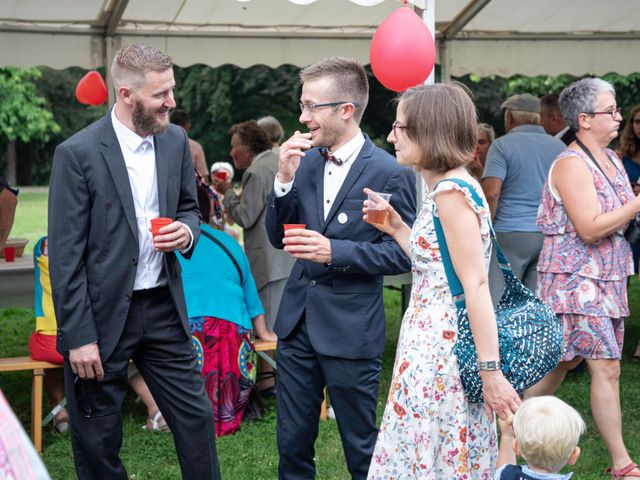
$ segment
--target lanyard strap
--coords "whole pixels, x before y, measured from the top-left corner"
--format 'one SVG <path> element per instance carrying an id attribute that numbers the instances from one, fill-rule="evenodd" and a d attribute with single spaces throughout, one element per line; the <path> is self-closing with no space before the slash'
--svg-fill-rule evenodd
<path id="1" fill-rule="evenodd" d="M 601 172 L 613 190 L 615 194 L 619 197 L 614 185 L 604 171 L 588 148 L 576 137 L 576 142 L 578 145 L 587 155 Z M 611 162 L 618 173 L 618 168 L 615 162 L 611 161 Z M 617 178 L 617 173 L 616 176 Z"/>

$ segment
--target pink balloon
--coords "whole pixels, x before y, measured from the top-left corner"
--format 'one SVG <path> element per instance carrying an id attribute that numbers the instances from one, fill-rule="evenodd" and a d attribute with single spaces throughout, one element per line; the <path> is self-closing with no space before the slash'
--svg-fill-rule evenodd
<path id="1" fill-rule="evenodd" d="M 81 78 L 76 87 L 76 98 L 81 103 L 94 106 L 98 106 L 104 103 L 108 97 L 108 91 L 104 80 L 98 71 L 90 71 Z"/>
<path id="2" fill-rule="evenodd" d="M 435 62 L 435 43 L 429 30 L 420 17 L 407 7 L 402 7 L 390 14 L 377 29 L 371 42 L 370 51 L 370 61 L 374 75 L 388 89 L 399 92 L 422 83 L 426 80 L 433 69 Z"/>

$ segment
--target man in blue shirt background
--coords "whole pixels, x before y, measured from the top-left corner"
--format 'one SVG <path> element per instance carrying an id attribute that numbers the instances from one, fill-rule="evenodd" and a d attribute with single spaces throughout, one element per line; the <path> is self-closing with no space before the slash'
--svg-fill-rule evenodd
<path id="1" fill-rule="evenodd" d="M 497 238 L 517 277 L 530 289 L 535 291 L 537 274 L 536 269 L 538 256 L 542 247 L 543 237 L 536 224 L 536 217 L 542 189 L 552 162 L 565 146 L 563 142 L 545 133 L 540 123 L 540 100 L 535 96 L 528 94 L 510 96 L 501 106 L 504 116 L 506 134 L 493 142 L 488 152 L 482 183 L 482 187 L 490 207 Z M 493 275 L 489 275 L 492 288 L 499 280 Z"/>

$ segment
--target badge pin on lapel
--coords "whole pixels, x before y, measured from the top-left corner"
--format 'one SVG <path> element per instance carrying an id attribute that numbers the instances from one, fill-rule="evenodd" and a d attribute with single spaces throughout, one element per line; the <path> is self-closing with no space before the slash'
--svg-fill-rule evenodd
<path id="1" fill-rule="evenodd" d="M 344 224 L 347 223 L 348 218 L 347 214 L 343 212 L 338 215 L 338 221 L 340 224 Z"/>

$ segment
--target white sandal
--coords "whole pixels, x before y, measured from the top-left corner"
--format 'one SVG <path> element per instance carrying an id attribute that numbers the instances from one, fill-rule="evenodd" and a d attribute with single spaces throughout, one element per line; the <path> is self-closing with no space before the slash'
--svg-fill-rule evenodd
<path id="1" fill-rule="evenodd" d="M 145 430 L 149 430 L 157 432 L 170 432 L 170 429 L 165 420 L 161 412 L 159 411 L 152 417 L 154 418 L 148 417 L 147 423 L 142 428 Z M 149 428 L 148 423 L 151 422 L 151 426 Z"/>

